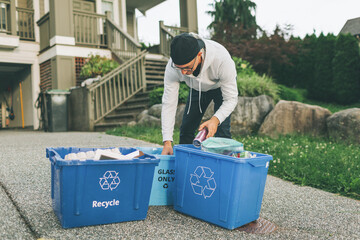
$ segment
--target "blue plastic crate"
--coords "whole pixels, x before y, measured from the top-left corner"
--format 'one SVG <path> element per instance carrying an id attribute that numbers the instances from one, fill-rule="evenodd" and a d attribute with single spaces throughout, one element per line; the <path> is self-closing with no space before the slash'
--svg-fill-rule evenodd
<path id="1" fill-rule="evenodd" d="M 154 155 L 160 159 L 159 165 L 155 168 L 153 181 L 149 205 L 153 206 L 166 205 L 173 205 L 173 193 L 175 177 L 175 155 L 161 155 L 162 148 L 145 147 L 136 147 L 145 153 Z"/>
<path id="2" fill-rule="evenodd" d="M 88 160 L 84 161 L 76 160 L 64 160 L 65 155 L 82 151 L 94 151 L 98 148 L 46 148 L 46 157 L 51 161 L 51 194 L 53 210 L 59 219 L 63 228 L 67 228 L 111 223 L 127 221 L 141 220 L 146 219 L 154 170 L 159 161 L 156 157 L 148 154 L 131 160 Z M 122 154 L 127 154 L 137 150 L 133 148 L 118 148 Z"/>
<path id="3" fill-rule="evenodd" d="M 259 218 L 262 201 L 268 169 L 270 160 L 272 160 L 272 156 L 258 153 L 251 153 L 256 154 L 257 158 L 237 158 L 229 156 L 201 151 L 192 145 L 176 145 L 175 150 L 176 188 L 174 192 L 174 209 L 182 213 L 192 216 L 228 229 L 233 229 L 254 221 Z"/>

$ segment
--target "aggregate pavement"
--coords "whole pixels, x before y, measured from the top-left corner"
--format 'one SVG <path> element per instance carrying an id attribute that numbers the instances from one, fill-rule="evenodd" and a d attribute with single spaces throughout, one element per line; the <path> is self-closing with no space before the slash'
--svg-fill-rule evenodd
<path id="1" fill-rule="evenodd" d="M 51 200 L 51 181 L 50 162 L 45 156 L 45 147 L 123 147 L 146 146 L 159 146 L 154 144 L 129 138 L 113 136 L 97 132 L 75 132 L 49 133 L 34 131 L 0 130 L 0 239 L 108 239 L 274 239 L 360 239 L 360 201 L 340 196 L 310 187 L 299 186 L 272 176 L 268 176 L 266 184 L 260 216 L 275 224 L 277 228 L 273 233 L 265 234 L 252 234 L 235 230 L 228 230 L 177 212 L 170 206 L 150 206 L 146 220 L 110 224 L 69 229 L 63 229 L 52 209 Z"/>

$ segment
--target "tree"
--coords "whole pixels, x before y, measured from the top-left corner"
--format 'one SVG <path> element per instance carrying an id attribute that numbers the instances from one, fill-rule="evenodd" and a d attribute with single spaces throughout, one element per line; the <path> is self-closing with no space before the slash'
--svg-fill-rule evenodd
<path id="1" fill-rule="evenodd" d="M 212 5 L 214 7 L 214 11 L 207 11 L 212 16 L 214 20 L 208 27 L 213 30 L 215 34 L 223 33 L 227 30 L 223 26 L 232 25 L 235 27 L 240 27 L 246 30 L 251 30 L 254 37 L 256 34 L 256 30 L 258 27 L 256 23 L 255 10 L 256 12 L 256 4 L 250 0 L 220 0 L 219 2 L 215 1 Z"/>
<path id="2" fill-rule="evenodd" d="M 334 50 L 336 37 L 332 34 L 328 34 L 326 37 L 322 32 L 317 40 L 315 49 L 314 53 L 315 57 L 314 72 L 314 79 L 310 82 L 308 90 L 309 97 L 313 99 L 328 102 L 333 100 L 332 92 L 333 73 L 332 68 L 332 61 L 334 57 Z"/>
<path id="3" fill-rule="evenodd" d="M 296 68 L 297 82 L 296 86 L 299 87 L 303 88 L 308 89 L 311 84 L 312 81 L 314 81 L 314 70 L 315 58 L 315 54 L 314 54 L 317 42 L 317 38 L 315 34 L 311 34 L 313 35 L 306 35 L 304 39 L 301 41 L 298 54 L 298 64 Z"/>
<path id="4" fill-rule="evenodd" d="M 353 103 L 359 100 L 360 82 L 360 66 L 359 47 L 358 42 L 356 38 L 349 34 L 345 35 L 341 34 L 336 38 L 335 49 L 335 56 L 332 62 L 333 70 L 333 87 L 335 96 L 335 100 L 339 103 L 344 104 L 348 104 Z"/>

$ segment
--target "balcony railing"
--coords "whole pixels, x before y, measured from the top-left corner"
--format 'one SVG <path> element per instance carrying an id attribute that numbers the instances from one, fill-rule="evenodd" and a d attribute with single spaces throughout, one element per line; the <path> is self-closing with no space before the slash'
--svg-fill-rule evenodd
<path id="1" fill-rule="evenodd" d="M 35 41 L 34 22 L 34 10 L 32 9 L 15 7 L 11 8 L 11 3 L 8 1 L 0 0 L 0 33 L 12 34 L 19 36 L 23 40 L 28 40 Z M 17 22 L 12 24 L 12 19 Z"/>
<path id="2" fill-rule="evenodd" d="M 163 21 L 161 21 L 159 22 L 160 40 L 160 53 L 166 56 L 170 56 L 170 45 L 173 38 L 177 35 L 183 33 L 188 32 L 188 29 L 183 27 L 173 27 L 164 25 Z"/>
<path id="3" fill-rule="evenodd" d="M 20 7 L 16 8 L 17 12 L 17 18 L 18 28 L 17 35 L 21 38 L 19 39 L 28 40 L 35 40 L 34 23 L 34 11 L 33 9 L 19 8 Z"/>
<path id="4" fill-rule="evenodd" d="M 86 13 L 74 10 L 74 27 L 75 41 L 77 45 L 83 45 L 95 47 L 107 47 L 106 40 L 106 35 L 105 37 L 106 31 L 105 27 L 106 16 L 104 15 L 92 13 Z"/>

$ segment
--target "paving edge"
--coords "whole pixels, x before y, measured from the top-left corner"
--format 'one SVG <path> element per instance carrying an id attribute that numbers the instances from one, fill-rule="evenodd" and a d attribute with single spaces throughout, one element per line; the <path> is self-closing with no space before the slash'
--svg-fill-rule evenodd
<path id="1" fill-rule="evenodd" d="M 18 205 L 13 198 L 7 189 L 3 184 L 4 183 L 0 182 L 0 186 L 4 191 L 11 202 L 15 208 L 19 215 L 21 219 L 24 223 L 25 225 L 28 229 L 30 233 L 33 237 L 34 239 L 38 239 L 40 238 L 40 234 L 32 227 L 28 218 L 23 214 Z"/>

